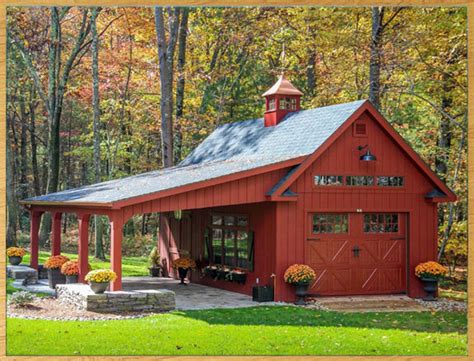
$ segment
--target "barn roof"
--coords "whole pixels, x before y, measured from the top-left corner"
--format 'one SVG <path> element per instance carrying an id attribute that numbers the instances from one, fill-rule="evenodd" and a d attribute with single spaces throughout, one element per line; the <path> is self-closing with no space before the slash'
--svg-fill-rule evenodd
<path id="1" fill-rule="evenodd" d="M 212 133 L 186 158 L 177 166 L 110 181 L 104 182 L 27 199 L 22 202 L 28 204 L 73 204 L 112 203 L 159 192 L 258 168 L 311 154 L 333 134 L 366 100 L 352 102 L 290 113 L 277 126 L 265 127 L 262 118 L 221 125 Z"/>

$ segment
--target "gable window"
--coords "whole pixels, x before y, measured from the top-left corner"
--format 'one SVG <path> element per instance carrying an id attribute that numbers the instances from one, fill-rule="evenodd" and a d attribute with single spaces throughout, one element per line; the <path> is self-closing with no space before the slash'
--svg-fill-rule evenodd
<path id="1" fill-rule="evenodd" d="M 364 233 L 397 233 L 399 230 L 399 219 L 398 214 L 385 214 L 364 214 L 364 220 L 363 229 Z"/>
<path id="2" fill-rule="evenodd" d="M 211 220 L 211 237 L 212 253 L 210 257 L 211 263 L 225 265 L 231 267 L 248 268 L 249 252 L 249 241 L 248 216 L 244 215 L 212 215 Z"/>
<path id="3" fill-rule="evenodd" d="M 402 187 L 404 184 L 404 177 L 402 176 L 378 176 L 377 179 L 377 184 L 378 186 L 387 187 Z"/>
<path id="4" fill-rule="evenodd" d="M 314 178 L 314 183 L 315 185 L 326 186 L 330 185 L 337 186 L 343 185 L 343 176 L 333 175 L 316 175 Z"/>
<path id="5" fill-rule="evenodd" d="M 328 233 L 335 234 L 348 233 L 348 214 L 317 213 L 313 215 L 312 234 L 324 234 Z"/>
<path id="6" fill-rule="evenodd" d="M 363 137 L 367 136 L 367 127 L 365 123 L 357 122 L 353 124 L 353 135 L 357 137 Z"/>
<path id="7" fill-rule="evenodd" d="M 351 186 L 373 186 L 374 184 L 374 177 L 372 176 L 347 176 L 346 179 L 346 185 Z"/>

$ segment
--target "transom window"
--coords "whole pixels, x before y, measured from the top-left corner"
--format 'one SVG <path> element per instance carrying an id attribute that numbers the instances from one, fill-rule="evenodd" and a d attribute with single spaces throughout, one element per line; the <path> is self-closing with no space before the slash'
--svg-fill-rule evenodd
<path id="1" fill-rule="evenodd" d="M 317 186 L 340 186 L 344 185 L 349 186 L 368 186 L 391 187 L 402 187 L 405 185 L 403 176 L 352 176 L 332 175 L 314 175 L 314 184 Z"/>
<path id="2" fill-rule="evenodd" d="M 373 186 L 374 184 L 374 177 L 372 176 L 346 176 L 346 184 L 349 186 Z"/>
<path id="3" fill-rule="evenodd" d="M 211 236 L 212 252 L 210 259 L 212 263 L 225 265 L 231 267 L 248 268 L 249 250 L 249 241 L 248 218 L 246 215 L 212 215 L 211 222 Z"/>
<path id="4" fill-rule="evenodd" d="M 399 230 L 399 218 L 398 214 L 385 214 L 364 214 L 364 220 L 363 229 L 364 233 L 397 233 Z"/>
<path id="5" fill-rule="evenodd" d="M 400 176 L 378 176 L 377 179 L 377 184 L 378 186 L 389 187 L 400 187 L 404 185 L 404 177 Z"/>
<path id="6" fill-rule="evenodd" d="M 343 185 L 343 176 L 331 175 L 317 175 L 314 177 L 314 181 L 316 185 Z"/>
<path id="7" fill-rule="evenodd" d="M 313 223 L 312 232 L 315 234 L 336 233 L 334 234 L 344 233 L 348 233 L 348 214 L 331 214 L 318 213 L 313 215 Z"/>

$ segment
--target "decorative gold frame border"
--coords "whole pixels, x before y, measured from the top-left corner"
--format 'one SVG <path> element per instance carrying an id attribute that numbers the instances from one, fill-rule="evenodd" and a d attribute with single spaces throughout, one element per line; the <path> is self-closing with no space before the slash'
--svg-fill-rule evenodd
<path id="1" fill-rule="evenodd" d="M 0 332 L 0 360 L 45 361 L 55 359 L 64 360 L 96 361 L 101 359 L 128 361 L 135 360 L 188 361 L 192 360 L 273 361 L 277 360 L 308 361 L 320 361 L 324 360 L 335 361 L 356 361 L 379 360 L 404 361 L 429 361 L 433 360 L 446 361 L 474 360 L 474 332 L 471 326 L 474 320 L 474 305 L 469 301 L 468 308 L 468 356 L 324 356 L 180 356 L 166 356 L 142 357 L 138 356 L 102 357 L 98 356 L 62 357 L 41 356 L 29 357 L 6 356 L 6 260 L 5 253 L 6 221 L 6 160 L 5 156 L 6 142 L 6 6 L 48 6 L 55 5 L 86 6 L 148 6 L 159 5 L 206 6 L 294 6 L 302 5 L 327 6 L 371 6 L 375 5 L 386 6 L 467 6 L 468 20 L 468 144 L 468 190 L 474 190 L 474 162 L 470 160 L 474 158 L 474 45 L 474 0 L 398 0 L 264 0 L 259 1 L 251 0 L 170 0 L 166 1 L 140 0 L 59 0 L 0 0 L 0 153 Z M 468 195 L 468 236 L 470 242 L 474 236 L 474 191 L 470 191 Z M 468 281 L 468 300 L 474 299 L 474 283 Z M 468 261 L 470 265 L 474 264 L 474 247 L 468 247 Z"/>

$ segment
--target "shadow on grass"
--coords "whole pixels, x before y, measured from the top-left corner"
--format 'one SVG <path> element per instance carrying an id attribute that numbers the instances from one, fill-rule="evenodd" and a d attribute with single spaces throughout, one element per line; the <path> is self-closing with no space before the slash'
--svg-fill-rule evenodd
<path id="1" fill-rule="evenodd" d="M 363 328 L 408 330 L 421 332 L 458 333 L 467 333 L 467 314 L 455 312 L 394 312 L 372 313 L 345 313 L 330 311 L 321 311 L 289 306 L 262 306 L 249 308 L 176 311 L 175 314 L 216 325 L 252 325 L 273 326 L 322 327 L 348 327 Z"/>

